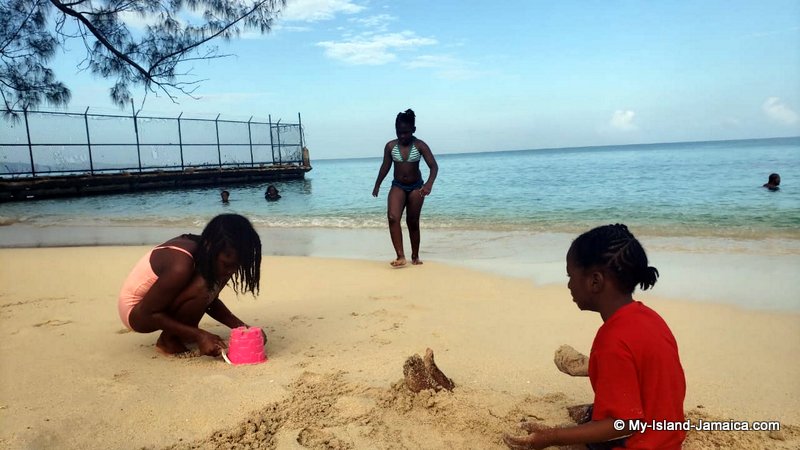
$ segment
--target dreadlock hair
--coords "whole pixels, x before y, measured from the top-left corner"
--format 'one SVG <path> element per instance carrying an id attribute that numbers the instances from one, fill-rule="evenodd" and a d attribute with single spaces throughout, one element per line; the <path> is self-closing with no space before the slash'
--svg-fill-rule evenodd
<path id="1" fill-rule="evenodd" d="M 584 233 L 573 241 L 570 250 L 577 264 L 583 268 L 596 267 L 605 268 L 616 277 L 621 287 L 632 294 L 638 284 L 644 291 L 654 286 L 660 274 L 657 269 L 648 265 L 648 259 L 644 249 L 639 242 L 624 224 L 612 224 L 598 227 Z"/>
<path id="2" fill-rule="evenodd" d="M 415 115 L 414 110 L 408 109 L 404 112 L 398 113 L 396 118 L 395 125 L 396 126 L 401 123 L 409 125 L 413 128 L 415 127 Z"/>
<path id="3" fill-rule="evenodd" d="M 200 248 L 197 257 L 197 267 L 199 272 L 207 282 L 209 286 L 215 286 L 217 282 L 214 273 L 215 262 L 219 254 L 226 249 L 234 249 L 239 259 L 240 265 L 232 280 L 235 293 L 251 292 L 254 296 L 258 294 L 260 279 L 261 251 L 261 242 L 259 236 L 248 219 L 238 214 L 222 214 L 213 218 L 205 227 L 200 237 Z"/>

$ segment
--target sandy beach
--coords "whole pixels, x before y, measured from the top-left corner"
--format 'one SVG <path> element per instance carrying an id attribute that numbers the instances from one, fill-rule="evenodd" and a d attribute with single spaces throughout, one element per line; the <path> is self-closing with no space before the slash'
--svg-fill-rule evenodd
<path id="1" fill-rule="evenodd" d="M 233 367 L 216 357 L 179 358 L 162 356 L 153 349 L 156 336 L 126 332 L 116 314 L 116 296 L 127 271 L 149 247 L 96 247 L 0 249 L 0 421 L 0 447 L 9 448 L 502 448 L 501 433 L 513 431 L 522 417 L 550 425 L 569 424 L 566 406 L 592 402 L 588 379 L 565 376 L 553 365 L 553 350 L 566 343 L 587 354 L 600 320 L 597 314 L 577 311 L 563 282 L 536 285 L 530 278 L 516 278 L 433 261 L 419 267 L 392 269 L 384 261 L 267 255 L 262 264 L 262 291 L 258 299 L 224 290 L 221 297 L 240 318 L 268 331 L 267 364 Z M 678 341 L 687 381 L 686 410 L 692 420 L 781 421 L 781 432 L 690 432 L 684 448 L 797 448 L 800 444 L 800 383 L 800 316 L 794 311 L 755 311 L 732 306 L 661 297 L 657 285 L 654 292 L 636 295 L 666 318 Z M 439 367 L 457 384 L 453 392 L 411 394 L 401 382 L 404 359 L 432 347 Z M 227 339 L 229 330 L 205 319 L 200 326 Z"/>

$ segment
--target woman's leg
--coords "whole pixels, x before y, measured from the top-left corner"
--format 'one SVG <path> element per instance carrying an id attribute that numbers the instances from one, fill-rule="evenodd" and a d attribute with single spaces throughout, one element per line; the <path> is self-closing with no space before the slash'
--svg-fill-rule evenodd
<path id="1" fill-rule="evenodd" d="M 421 211 L 424 201 L 424 197 L 421 195 L 420 190 L 415 190 L 407 194 L 406 215 L 406 221 L 411 242 L 412 252 L 411 258 L 414 265 L 423 264 L 419 257 L 420 235 L 419 223 Z"/>
<path id="2" fill-rule="evenodd" d="M 388 205 L 387 212 L 389 228 L 391 238 L 396 254 L 396 258 L 390 265 L 397 267 L 405 265 L 406 263 L 403 246 L 403 239 L 402 235 L 401 222 L 403 211 L 406 205 L 406 193 L 402 189 L 395 187 L 391 187 L 388 197 Z"/>

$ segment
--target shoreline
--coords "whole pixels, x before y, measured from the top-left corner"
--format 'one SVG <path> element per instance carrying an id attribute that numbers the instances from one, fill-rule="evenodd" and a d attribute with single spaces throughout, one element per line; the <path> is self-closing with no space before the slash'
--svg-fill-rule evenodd
<path id="1" fill-rule="evenodd" d="M 29 447 L 180 448 L 213 447 L 212 433 L 239 443 L 251 438 L 246 421 L 266 424 L 263 435 L 268 448 L 321 447 L 335 438 L 343 448 L 502 448 L 501 432 L 512 432 L 519 417 L 535 417 L 552 426 L 569 422 L 565 407 L 592 401 L 588 379 L 563 376 L 553 365 L 553 351 L 565 343 L 587 354 L 600 320 L 597 314 L 577 311 L 564 285 L 537 285 L 529 279 L 512 278 L 438 262 L 396 270 L 381 261 L 317 257 L 266 256 L 262 262 L 263 286 L 260 297 L 237 296 L 227 287 L 220 296 L 240 318 L 268 331 L 267 364 L 231 367 L 217 358 L 171 358 L 158 355 L 154 348 L 156 334 L 126 333 L 116 314 L 116 294 L 128 270 L 149 246 L 0 249 L 0 364 L 0 420 L 4 421 L 0 442 L 10 448 Z M 800 317 L 797 313 L 750 311 L 735 307 L 664 298 L 647 291 L 639 298 L 663 316 L 677 338 L 687 381 L 685 408 L 690 417 L 725 420 L 781 420 L 783 441 L 763 433 L 692 433 L 685 448 L 746 447 L 796 448 L 800 440 L 800 415 L 793 402 L 800 394 L 800 363 L 790 356 L 800 351 Z M 391 385 L 401 379 L 404 359 L 433 347 L 439 367 L 457 383 L 454 392 L 412 395 Z M 227 339 L 228 330 L 206 318 L 200 326 Z"/>
<path id="2" fill-rule="evenodd" d="M 778 238 L 740 239 L 697 237 L 692 238 L 637 235 L 647 251 L 651 264 L 659 269 L 661 276 L 655 288 L 655 295 L 707 303 L 733 305 L 748 310 L 783 311 L 800 312 L 800 279 L 795 275 L 800 263 L 800 240 Z M 576 235 L 564 233 L 541 233 L 468 230 L 423 230 L 421 254 L 422 259 L 454 265 L 506 277 L 531 280 L 540 286 L 565 285 L 564 254 Z M 256 227 L 262 238 L 262 253 L 266 256 L 301 256 L 389 262 L 394 253 L 386 229 Z M 184 229 L 164 227 L 104 226 L 89 227 L 78 226 L 40 227 L 15 224 L 0 227 L 0 248 L 17 248 L 156 245 L 185 232 L 200 233 L 201 229 Z M 409 247 L 407 231 L 404 226 L 405 248 Z"/>

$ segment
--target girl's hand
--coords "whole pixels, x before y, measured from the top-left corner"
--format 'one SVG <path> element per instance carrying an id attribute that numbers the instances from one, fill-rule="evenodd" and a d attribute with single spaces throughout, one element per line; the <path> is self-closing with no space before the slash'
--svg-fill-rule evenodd
<path id="1" fill-rule="evenodd" d="M 432 188 L 426 184 L 421 187 L 419 191 L 420 191 L 420 195 L 424 197 L 430 195 L 431 191 Z"/>
<path id="2" fill-rule="evenodd" d="M 202 355 L 213 356 L 219 356 L 221 351 L 226 348 L 225 342 L 217 335 L 208 332 L 202 331 L 200 338 L 197 341 L 198 349 Z"/>
<path id="3" fill-rule="evenodd" d="M 376 186 L 373 190 L 372 195 L 373 197 L 377 197 L 379 192 L 379 187 Z"/>

